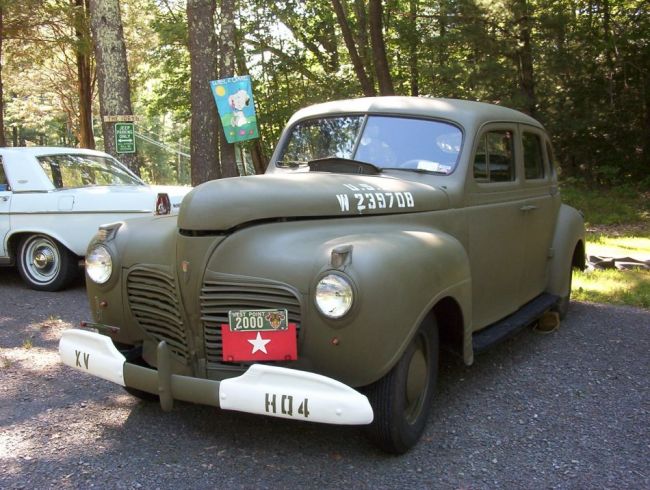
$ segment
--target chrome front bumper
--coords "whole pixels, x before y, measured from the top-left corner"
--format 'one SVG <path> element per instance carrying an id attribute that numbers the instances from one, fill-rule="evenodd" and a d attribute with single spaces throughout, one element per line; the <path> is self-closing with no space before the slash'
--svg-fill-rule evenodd
<path id="1" fill-rule="evenodd" d="M 360 425 L 372 423 L 373 411 L 367 398 L 352 388 L 331 378 L 303 371 L 259 364 L 254 364 L 241 376 L 220 381 L 171 374 L 169 349 L 164 341 L 158 344 L 158 370 L 127 363 L 124 356 L 118 351 L 109 337 L 90 331 L 72 329 L 63 332 L 59 345 L 59 353 L 63 363 L 76 369 L 120 385 L 159 395 L 162 409 L 171 410 L 174 399 L 219 407 L 225 409 L 277 417 L 341 425 Z"/>

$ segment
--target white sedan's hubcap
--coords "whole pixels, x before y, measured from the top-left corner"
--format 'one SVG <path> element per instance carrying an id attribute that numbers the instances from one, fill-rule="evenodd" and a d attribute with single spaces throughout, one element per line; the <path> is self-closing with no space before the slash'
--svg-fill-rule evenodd
<path id="1" fill-rule="evenodd" d="M 56 279 L 61 266 L 59 252 L 54 243 L 49 239 L 42 237 L 34 237 L 26 243 L 23 253 L 23 262 L 25 270 L 33 281 L 41 284 L 48 283 Z"/>
<path id="2" fill-rule="evenodd" d="M 54 260 L 54 256 L 53 252 L 49 249 L 41 249 L 34 255 L 34 264 L 37 268 L 42 270 L 47 268 Z"/>

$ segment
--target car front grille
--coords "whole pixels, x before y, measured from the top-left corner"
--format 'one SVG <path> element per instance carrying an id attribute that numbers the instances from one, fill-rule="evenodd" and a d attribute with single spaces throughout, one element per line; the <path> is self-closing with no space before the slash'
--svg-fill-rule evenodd
<path id="1" fill-rule="evenodd" d="M 158 342 L 165 341 L 174 355 L 185 361 L 188 361 L 188 348 L 174 278 L 169 274 L 157 269 L 140 267 L 130 271 L 127 278 L 127 289 L 129 306 L 139 325 Z"/>
<path id="2" fill-rule="evenodd" d="M 285 284 L 258 278 L 231 276 L 224 276 L 214 280 L 206 280 L 203 285 L 200 298 L 201 312 L 201 319 L 203 323 L 205 344 L 206 358 L 208 365 L 222 364 L 222 345 L 221 324 L 228 324 L 228 312 L 232 310 L 287 309 L 289 321 L 297 325 L 297 335 L 299 335 L 301 320 L 301 306 L 298 293 L 289 286 Z"/>

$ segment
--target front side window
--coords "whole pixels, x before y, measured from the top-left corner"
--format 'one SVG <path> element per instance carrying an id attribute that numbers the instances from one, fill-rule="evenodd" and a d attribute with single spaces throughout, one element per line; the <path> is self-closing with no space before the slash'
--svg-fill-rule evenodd
<path id="1" fill-rule="evenodd" d="M 304 165 L 311 161 L 324 158 L 339 158 L 355 160 L 372 164 L 381 169 L 422 170 L 445 174 L 451 173 L 456 166 L 462 143 L 462 133 L 459 128 L 449 123 L 433 120 L 388 116 L 369 116 L 359 115 L 318 118 L 300 122 L 293 127 L 278 162 L 278 166 L 297 166 Z"/>
<path id="2" fill-rule="evenodd" d="M 489 131 L 482 135 L 476 150 L 473 166 L 475 180 L 479 182 L 507 182 L 515 180 L 515 164 L 513 146 L 513 132 L 508 130 Z"/>
<path id="3" fill-rule="evenodd" d="M 63 154 L 38 157 L 39 163 L 56 189 L 92 186 L 133 185 L 143 185 L 143 182 L 116 160 L 110 157 L 92 155 L 70 154 Z"/>
<path id="4" fill-rule="evenodd" d="M 545 177 L 544 168 L 544 161 L 542 145 L 540 137 L 536 134 L 524 132 L 522 138 L 524 160 L 525 180 L 540 179 Z"/>

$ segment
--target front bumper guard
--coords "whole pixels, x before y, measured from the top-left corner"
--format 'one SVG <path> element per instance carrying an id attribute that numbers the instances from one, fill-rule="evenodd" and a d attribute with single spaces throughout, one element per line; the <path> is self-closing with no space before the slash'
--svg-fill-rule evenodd
<path id="1" fill-rule="evenodd" d="M 242 375 L 221 381 L 190 377 L 171 373 L 171 360 L 168 345 L 163 341 L 157 345 L 158 369 L 152 369 L 127 362 L 123 354 L 118 351 L 109 337 L 90 331 L 72 329 L 63 332 L 59 345 L 59 352 L 62 362 L 71 367 L 117 384 L 158 395 L 163 410 L 172 410 L 174 399 L 213 406 L 225 409 L 276 417 L 342 425 L 360 425 L 372 423 L 373 411 L 367 398 L 349 386 L 327 377 L 313 373 L 268 365 L 254 364 Z"/>

